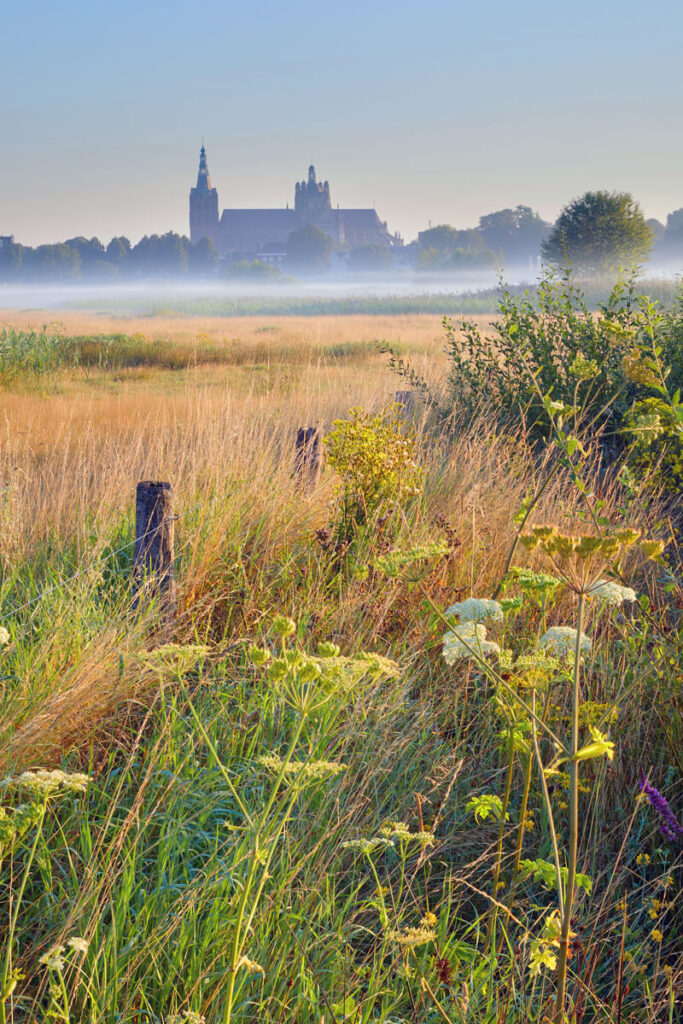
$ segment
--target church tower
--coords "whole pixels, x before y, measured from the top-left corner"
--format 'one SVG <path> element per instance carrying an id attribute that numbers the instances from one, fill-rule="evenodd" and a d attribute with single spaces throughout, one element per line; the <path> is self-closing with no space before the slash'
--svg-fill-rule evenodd
<path id="1" fill-rule="evenodd" d="M 308 181 L 297 182 L 295 188 L 295 211 L 300 221 L 305 224 L 313 224 L 322 227 L 327 223 L 331 209 L 330 191 L 328 182 L 321 183 L 317 181 L 315 167 L 310 165 L 308 171 Z"/>
<path id="2" fill-rule="evenodd" d="M 211 183 L 204 145 L 202 144 L 200 153 L 199 168 L 196 187 L 192 188 L 190 192 L 190 240 L 192 245 L 196 245 L 205 236 L 211 239 L 218 249 L 218 229 L 219 223 L 217 190 L 211 187 Z"/>

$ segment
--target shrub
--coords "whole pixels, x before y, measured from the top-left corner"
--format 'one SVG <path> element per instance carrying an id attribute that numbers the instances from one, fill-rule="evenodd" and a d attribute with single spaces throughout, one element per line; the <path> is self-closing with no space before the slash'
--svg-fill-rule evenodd
<path id="1" fill-rule="evenodd" d="M 621 448 L 624 436 L 618 433 L 634 401 L 646 396 L 648 384 L 629 371 L 661 337 L 663 359 L 678 355 L 669 381 L 678 387 L 681 373 L 680 339 L 683 335 L 683 305 L 680 301 L 668 314 L 657 316 L 646 298 L 636 294 L 634 281 L 618 283 L 595 314 L 569 273 L 560 278 L 547 270 L 535 294 L 517 296 L 504 286 L 499 302 L 499 319 L 491 324 L 491 331 L 484 336 L 477 325 L 469 321 L 457 326 L 444 317 L 450 368 L 447 381 L 446 413 L 458 412 L 467 418 L 483 406 L 489 408 L 497 420 L 507 424 L 524 415 L 537 435 L 548 436 L 548 420 L 543 409 L 542 395 L 551 395 L 553 401 L 580 410 L 582 420 L 595 419 L 595 429 L 602 432 L 603 442 Z"/>
<path id="2" fill-rule="evenodd" d="M 373 414 L 356 407 L 350 411 L 350 420 L 336 420 L 326 441 L 328 463 L 339 475 L 342 510 L 342 532 L 346 537 L 355 526 L 363 525 L 371 516 L 395 502 L 400 502 L 421 492 L 423 474 L 417 463 L 417 436 L 414 429 L 405 427 L 401 419 L 398 406 L 391 406 L 385 413 Z"/>

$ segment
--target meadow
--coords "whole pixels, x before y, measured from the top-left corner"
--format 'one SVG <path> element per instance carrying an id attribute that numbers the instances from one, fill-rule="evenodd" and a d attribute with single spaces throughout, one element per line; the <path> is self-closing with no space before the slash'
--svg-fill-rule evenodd
<path id="1" fill-rule="evenodd" d="M 683 739 L 681 652 L 680 494 L 671 457 L 680 402 L 665 369 L 677 352 L 653 311 L 607 323 L 545 318 L 542 349 L 553 362 L 552 338 L 578 334 L 551 394 L 532 372 L 524 386 L 536 404 L 502 420 L 491 388 L 519 386 L 492 317 L 478 312 L 444 330 L 439 313 L 302 316 L 147 315 L 63 310 L 2 312 L 0 347 L 0 759 L 2 766 L 0 817 L 0 1021 L 98 1024 L 276 1022 L 321 1024 L 667 1022 L 679 1021 L 683 966 L 681 779 Z M 176 601 L 172 620 L 160 594 L 133 603 L 134 485 L 149 478 L 174 486 Z M 315 487 L 301 488 L 294 471 L 295 431 L 312 424 L 325 439 L 326 463 Z M 610 418 L 655 399 L 638 413 L 632 442 L 605 444 Z M 597 383 L 626 365 L 630 376 L 604 398 Z M 460 360 L 476 351 L 490 359 L 479 381 Z M 518 348 L 531 320 L 522 309 L 507 336 Z M 642 439 L 669 437 L 672 444 L 646 460 Z M 415 409 L 392 405 L 397 389 L 415 388 Z"/>

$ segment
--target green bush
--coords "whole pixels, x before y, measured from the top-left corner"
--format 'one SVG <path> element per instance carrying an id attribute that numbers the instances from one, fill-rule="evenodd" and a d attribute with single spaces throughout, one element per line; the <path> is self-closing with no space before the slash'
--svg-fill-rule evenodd
<path id="1" fill-rule="evenodd" d="M 336 420 L 326 440 L 327 461 L 340 478 L 342 532 L 346 537 L 357 526 L 365 524 L 370 517 L 391 505 L 421 493 L 423 473 L 416 461 L 418 441 L 415 431 L 405 426 L 401 419 L 398 406 L 393 406 L 385 412 L 374 415 L 357 407 L 350 411 L 350 420 Z"/>
<path id="2" fill-rule="evenodd" d="M 484 406 L 502 424 L 524 417 L 536 435 L 547 436 L 549 424 L 541 396 L 550 394 L 553 401 L 577 410 L 584 423 L 594 419 L 594 429 L 602 432 L 603 443 L 620 449 L 624 442 L 620 431 L 634 402 L 647 396 L 648 380 L 638 380 L 638 369 L 655 342 L 661 348 L 662 360 L 671 368 L 669 383 L 680 387 L 682 374 L 683 304 L 680 299 L 669 312 L 660 316 L 646 297 L 636 293 L 634 281 L 617 283 L 595 313 L 569 273 L 560 278 L 548 270 L 534 294 L 517 295 L 504 287 L 499 302 L 499 318 L 485 335 L 472 321 L 456 325 L 444 317 L 449 365 L 445 412 L 469 417 Z"/>

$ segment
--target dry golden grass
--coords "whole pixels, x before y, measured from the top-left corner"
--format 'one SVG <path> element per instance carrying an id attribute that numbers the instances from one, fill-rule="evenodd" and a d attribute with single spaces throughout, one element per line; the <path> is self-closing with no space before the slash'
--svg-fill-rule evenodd
<path id="1" fill-rule="evenodd" d="M 132 529 L 135 484 L 142 479 L 170 479 L 176 490 L 178 548 L 182 555 L 181 606 L 193 620 L 228 642 L 258 632 L 260 619 L 275 607 L 315 622 L 320 636 L 334 636 L 347 647 L 410 644 L 420 619 L 397 587 L 348 587 L 343 599 L 328 597 L 315 531 L 328 523 L 335 481 L 326 473 L 315 493 L 304 498 L 296 490 L 292 472 L 296 427 L 315 423 L 325 430 L 354 405 L 376 410 L 391 401 L 402 381 L 388 370 L 386 358 L 372 351 L 360 359 L 324 360 L 313 349 L 318 343 L 345 345 L 383 335 L 402 340 L 418 368 L 434 378 L 440 372 L 438 323 L 431 317 L 354 317 L 280 322 L 277 330 L 311 356 L 297 365 L 275 358 L 267 373 L 250 366 L 198 368 L 137 378 L 125 373 L 86 378 L 78 373 L 60 381 L 61 392 L 4 394 L 0 470 L 0 564 L 7 580 L 18 565 L 31 563 L 38 550 L 70 545 L 70 567 L 84 574 L 54 601 L 54 630 L 26 656 L 23 678 L 0 726 L 7 756 L 22 763 L 50 762 L 105 722 L 116 707 L 136 700 L 149 689 L 149 675 L 129 668 L 121 675 L 113 651 L 134 651 L 140 642 L 123 613 L 105 629 L 67 642 L 77 608 L 86 608 L 100 584 L 102 554 L 126 520 Z M 440 583 L 445 593 L 489 594 L 500 576 L 513 534 L 513 516 L 542 473 L 520 440 L 495 436 L 484 420 L 470 425 L 451 446 L 425 442 L 423 456 L 428 475 L 424 503 L 403 526 L 407 541 L 437 537 L 436 516 L 444 516 L 459 539 L 456 560 Z M 545 494 L 538 516 L 558 523 L 574 512 L 572 494 L 559 477 Z M 167 335 L 195 339 L 200 328 L 226 331 L 226 321 L 164 321 Z M 68 331 L 119 330 L 119 322 L 69 313 Z M 283 339 L 277 331 L 258 334 L 263 325 L 252 320 L 229 323 L 257 346 L 262 337 Z M 158 336 L 161 321 L 126 321 L 126 332 L 144 326 L 150 338 Z M 614 511 L 615 495 L 606 492 L 606 515 Z"/>

